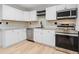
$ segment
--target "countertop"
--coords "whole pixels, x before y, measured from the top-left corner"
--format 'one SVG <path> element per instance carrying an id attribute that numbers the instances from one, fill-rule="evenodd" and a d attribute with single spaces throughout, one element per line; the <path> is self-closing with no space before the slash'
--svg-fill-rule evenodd
<path id="1" fill-rule="evenodd" d="M 50 28 L 52 29 L 48 28 L 35 28 L 33 29 L 38 29 L 49 30 L 54 30 L 55 32 L 55 29 Z"/>

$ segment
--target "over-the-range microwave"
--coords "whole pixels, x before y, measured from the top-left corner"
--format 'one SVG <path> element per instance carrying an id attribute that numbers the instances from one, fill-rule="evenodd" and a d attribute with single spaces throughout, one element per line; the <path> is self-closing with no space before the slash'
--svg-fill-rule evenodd
<path id="1" fill-rule="evenodd" d="M 76 19 L 77 17 L 77 8 L 72 8 L 74 9 L 69 9 L 61 10 L 56 12 L 56 16 L 58 20 L 61 19 Z"/>

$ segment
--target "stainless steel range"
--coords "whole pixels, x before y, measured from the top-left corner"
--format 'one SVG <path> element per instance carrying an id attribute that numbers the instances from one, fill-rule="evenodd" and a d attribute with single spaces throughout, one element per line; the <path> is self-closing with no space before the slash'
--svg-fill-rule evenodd
<path id="1" fill-rule="evenodd" d="M 78 51 L 78 33 L 79 32 L 75 31 L 75 24 L 73 23 L 65 23 L 67 24 L 62 23 L 60 24 L 58 24 L 56 32 L 56 46 L 59 47 L 71 50 L 76 51 Z"/>

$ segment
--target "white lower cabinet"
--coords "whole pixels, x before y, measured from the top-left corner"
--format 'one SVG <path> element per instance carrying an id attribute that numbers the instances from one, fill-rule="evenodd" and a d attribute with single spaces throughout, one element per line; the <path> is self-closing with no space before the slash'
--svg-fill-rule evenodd
<path id="1" fill-rule="evenodd" d="M 42 42 L 42 38 L 41 40 L 42 36 L 42 30 L 40 29 L 34 29 L 34 41 L 38 42 Z"/>
<path id="2" fill-rule="evenodd" d="M 43 32 L 44 37 L 43 35 L 44 41 L 43 42 L 48 45 L 53 46 L 55 46 L 55 32 L 50 30 L 44 30 L 44 34 Z"/>
<path id="3" fill-rule="evenodd" d="M 17 43 L 26 39 L 26 29 L 18 29 L 14 30 L 6 30 L 2 31 L 2 38 L 3 42 L 2 47 L 7 47 Z"/>
<path id="4" fill-rule="evenodd" d="M 38 29 L 34 29 L 34 41 L 40 43 L 48 45 L 54 47 L 55 45 L 55 31 L 54 30 L 50 30 Z"/>
<path id="5" fill-rule="evenodd" d="M 17 42 L 21 41 L 26 39 L 26 29 L 19 29 L 14 31 L 16 32 L 16 33 L 18 37 Z"/>
<path id="6" fill-rule="evenodd" d="M 3 47 L 7 47 L 17 42 L 17 37 L 16 36 L 17 34 L 13 31 L 15 30 L 8 30 L 10 31 L 6 30 L 8 31 L 3 31 L 3 36 L 4 34 L 3 39 Z"/>

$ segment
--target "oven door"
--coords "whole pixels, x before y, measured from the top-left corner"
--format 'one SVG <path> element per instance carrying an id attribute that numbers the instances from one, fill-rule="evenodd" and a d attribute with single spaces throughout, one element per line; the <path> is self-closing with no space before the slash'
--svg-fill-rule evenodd
<path id="1" fill-rule="evenodd" d="M 78 40 L 77 42 L 78 39 L 76 37 L 72 36 L 62 35 L 56 34 L 56 46 L 59 47 L 71 50 L 78 51 L 78 42 L 77 44 Z"/>

